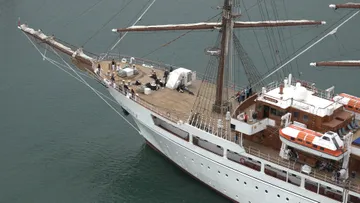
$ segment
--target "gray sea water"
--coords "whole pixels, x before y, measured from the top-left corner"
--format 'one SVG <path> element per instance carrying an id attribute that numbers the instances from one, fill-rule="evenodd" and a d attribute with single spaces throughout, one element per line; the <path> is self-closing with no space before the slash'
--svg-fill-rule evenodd
<path id="1" fill-rule="evenodd" d="M 124 27 L 133 22 L 141 9 L 148 1 L 134 0 L 104 27 L 103 25 L 129 1 L 110 0 L 0 0 L 0 180 L 0 203 L 25 202 L 47 203 L 52 202 L 129 202 L 133 203 L 148 202 L 194 203 L 201 202 L 227 202 L 229 201 L 190 177 L 145 144 L 144 140 L 111 109 L 88 88 L 42 59 L 27 39 L 16 27 L 18 18 L 35 28 L 41 28 L 45 33 L 54 34 L 58 38 L 96 53 L 104 52 L 113 43 L 117 36 L 110 32 L 111 28 Z M 296 74 L 302 72 L 301 78 L 316 82 L 320 87 L 325 88 L 336 85 L 336 91 L 360 95 L 358 75 L 360 70 L 312 68 L 308 65 L 311 61 L 335 59 L 359 59 L 360 42 L 358 37 L 360 33 L 360 15 L 338 30 L 337 34 L 329 37 L 297 59 L 298 66 L 293 65 L 293 70 Z M 292 33 L 295 48 L 298 48 L 336 22 L 349 11 L 334 11 L 328 8 L 328 4 L 345 1 L 314 0 L 273 0 L 278 6 L 278 14 L 285 19 L 286 13 L 290 19 L 312 19 L 329 21 L 325 27 L 293 28 Z M 223 2 L 219 0 L 158 0 L 138 24 L 180 23 L 204 21 L 221 12 L 215 8 Z M 184 37 L 148 56 L 149 59 L 162 61 L 204 72 L 208 60 L 202 50 L 213 45 L 217 33 L 200 31 L 188 34 Z M 184 32 L 152 33 L 145 34 L 128 34 L 115 51 L 128 55 L 143 56 Z M 262 73 L 267 71 L 254 38 L 252 30 L 243 30 L 238 33 L 241 41 Z M 262 20 L 258 8 L 249 9 L 252 20 Z M 269 52 L 263 32 L 260 28 L 259 40 L 264 51 Z M 107 93 L 99 84 L 89 81 L 98 90 Z M 245 5 L 248 9 L 257 2 L 247 0 Z M 240 83 L 246 84 L 245 75 L 240 75 Z M 100 29 L 101 29 L 88 43 L 84 43 Z M 95 7 L 88 9 L 98 2 Z"/>

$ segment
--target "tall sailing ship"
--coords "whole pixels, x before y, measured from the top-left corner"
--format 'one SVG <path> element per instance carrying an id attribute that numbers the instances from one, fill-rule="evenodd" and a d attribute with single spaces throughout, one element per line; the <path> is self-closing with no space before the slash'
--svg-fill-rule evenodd
<path id="1" fill-rule="evenodd" d="M 61 58 L 59 52 L 70 57 L 75 65 L 103 84 L 122 108 L 124 113 L 132 117 L 147 144 L 162 154 L 196 179 L 235 202 L 248 203 L 338 203 L 360 203 L 360 151 L 359 130 L 360 98 L 343 93 L 336 96 L 333 87 L 323 90 L 317 88 L 314 83 L 296 79 L 292 74 L 280 81 L 275 81 L 266 86 L 261 77 L 233 31 L 237 28 L 282 27 L 289 26 L 314 26 L 326 24 L 322 21 L 302 20 L 283 20 L 248 22 L 234 20 L 240 16 L 238 1 L 225 0 L 222 9 L 221 22 L 205 22 L 199 23 L 144 26 L 134 26 L 112 30 L 119 33 L 153 31 L 182 30 L 218 30 L 219 34 L 216 46 L 205 51 L 210 55 L 210 61 L 205 75 L 200 77 L 196 72 L 185 68 L 170 66 L 140 58 L 110 54 L 95 56 L 85 53 L 81 48 L 75 49 L 52 36 L 47 35 L 24 24 L 19 23 L 18 28 L 28 37 L 44 58 L 56 65 L 59 63 L 49 59 L 36 45 L 41 44 Z M 234 52 L 238 54 L 249 81 L 250 85 L 244 89 L 238 88 L 231 82 Z M 329 6 L 335 8 L 359 8 L 359 4 L 343 4 Z M 339 65 L 354 64 L 349 62 L 333 62 Z M 322 62 L 315 65 L 328 65 L 332 62 Z M 62 57 L 66 66 L 71 67 Z"/>

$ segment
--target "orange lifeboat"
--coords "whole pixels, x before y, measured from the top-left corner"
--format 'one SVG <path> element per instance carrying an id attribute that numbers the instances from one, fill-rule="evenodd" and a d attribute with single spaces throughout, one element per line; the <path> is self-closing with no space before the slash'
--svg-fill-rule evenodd
<path id="1" fill-rule="evenodd" d="M 333 100 L 338 102 L 344 105 L 345 109 L 352 112 L 359 113 L 360 115 L 360 98 L 358 97 L 353 96 L 345 93 L 341 93 L 333 98 Z"/>
<path id="2" fill-rule="evenodd" d="M 335 160 L 339 160 L 343 158 L 343 154 L 347 151 L 344 148 L 344 144 L 340 137 L 337 133 L 329 131 L 323 134 L 315 131 L 292 124 L 292 125 L 279 130 L 280 137 L 281 141 L 287 145 L 300 150 L 325 158 Z"/>

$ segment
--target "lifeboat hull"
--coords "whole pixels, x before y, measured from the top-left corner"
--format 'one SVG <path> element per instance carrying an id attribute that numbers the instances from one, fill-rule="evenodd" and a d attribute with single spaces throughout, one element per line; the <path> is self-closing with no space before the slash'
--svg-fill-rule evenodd
<path id="1" fill-rule="evenodd" d="M 280 135 L 280 140 L 285 144 L 296 149 L 309 153 L 313 154 L 319 157 L 332 160 L 339 161 L 345 156 L 347 152 L 339 156 L 335 156 L 328 154 L 325 153 L 317 150 L 312 149 L 308 147 L 300 145 L 289 140 L 281 136 Z"/>

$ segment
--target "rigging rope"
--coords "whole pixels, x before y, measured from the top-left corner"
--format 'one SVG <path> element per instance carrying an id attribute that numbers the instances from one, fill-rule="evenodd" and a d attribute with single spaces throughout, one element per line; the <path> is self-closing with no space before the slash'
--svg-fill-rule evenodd
<path id="1" fill-rule="evenodd" d="M 95 36 L 107 25 L 122 11 L 134 0 L 130 0 L 130 1 L 126 3 L 124 7 L 123 7 L 116 13 L 104 24 L 103 25 L 101 28 L 96 31 L 93 35 L 88 38 L 82 46 L 83 47 Z"/>
<path id="2" fill-rule="evenodd" d="M 278 54 L 281 61 L 283 61 L 283 59 L 281 59 L 282 53 L 284 53 L 284 51 L 287 56 L 289 55 L 286 42 L 281 40 L 285 38 L 284 37 L 283 29 L 279 27 L 275 27 L 275 28 L 277 32 L 280 44 L 280 48 L 282 49 L 281 53 L 279 50 L 279 54 Z M 275 20 L 280 20 L 276 5 L 274 1 L 275 0 L 271 0 L 271 5 L 273 9 L 274 13 Z M 291 71 L 288 71 L 287 75 L 289 72 L 292 73 L 293 71 L 292 63 L 290 63 L 290 69 Z M 290 28 L 289 30 L 291 30 Z"/>
<path id="3" fill-rule="evenodd" d="M 274 65 L 275 67 L 277 63 L 276 62 L 276 56 L 274 56 L 274 53 L 276 53 L 276 49 L 273 46 L 273 44 L 270 36 L 269 29 L 270 28 L 266 27 L 264 28 L 265 32 L 265 33 L 268 43 L 270 55 Z M 260 2 L 259 4 L 259 11 L 261 15 L 262 20 L 266 20 L 265 15 L 263 10 L 263 6 Z M 260 1 L 261 0 L 257 0 L 259 3 Z M 279 75 L 278 76 L 279 78 Z"/>
<path id="4" fill-rule="evenodd" d="M 360 11 L 358 11 L 352 15 L 339 25 L 333 29 L 331 30 L 325 35 L 315 42 L 299 53 L 293 57 L 285 63 L 264 77 L 263 78 L 262 80 L 257 83 L 256 84 L 256 85 L 263 81 L 275 73 L 280 70 L 288 64 L 306 52 L 314 46 L 319 43 L 323 40 L 330 35 L 332 35 L 342 26 L 358 14 Z M 320 34 L 322 34 L 332 28 L 330 27 Z M 311 41 L 310 42 L 301 47 L 299 50 L 301 49 L 310 43 Z M 345 16 L 338 21 L 338 22 L 340 21 L 348 15 L 345 15 Z M 348 14 L 352 13 L 352 11 L 351 10 Z M 335 25 L 337 23 L 336 21 Z"/>
<path id="5" fill-rule="evenodd" d="M 267 62 L 263 51 L 260 44 L 257 33 L 255 30 L 256 29 L 252 29 L 255 36 L 256 40 L 261 52 L 262 56 L 263 59 L 268 70 L 268 71 L 270 70 Z M 243 2 L 244 7 L 248 17 L 251 22 L 251 18 L 250 15 L 248 11 L 250 9 L 246 9 L 245 3 L 244 0 L 242 0 Z M 257 4 L 259 4 L 258 2 Z"/>
<path id="6" fill-rule="evenodd" d="M 71 23 L 75 21 L 77 19 L 78 19 L 90 11 L 96 6 L 100 3 L 104 1 L 105 0 L 99 0 L 99 1 L 92 5 L 80 14 L 77 18 L 69 20 L 64 26 L 65 27 L 66 27 Z"/>
<path id="7" fill-rule="evenodd" d="M 78 72 L 73 69 L 57 52 L 51 47 L 52 51 L 66 64 L 68 68 L 72 70 L 78 77 L 76 77 L 70 73 L 64 70 L 55 64 L 59 63 L 60 62 L 52 63 L 55 61 L 45 56 L 39 49 L 26 33 L 23 32 L 24 34 L 36 49 L 42 57 L 62 70 L 67 73 L 80 82 L 87 86 L 101 99 L 113 110 L 121 117 L 132 127 L 137 131 L 140 133 L 140 131 L 129 121 L 121 114 L 110 104 L 100 95 L 102 95 L 106 98 L 110 99 L 109 100 L 114 102 L 119 105 L 118 103 L 104 95 L 102 93 L 95 89 L 86 82 L 78 73 Z"/>
<path id="8" fill-rule="evenodd" d="M 150 8 L 155 2 L 157 0 L 153 0 L 152 2 L 139 17 L 133 24 L 132 26 L 136 25 L 142 18 Z M 125 32 L 120 38 L 111 48 L 108 52 L 107 51 L 103 58 L 105 58 L 108 54 L 108 53 L 114 49 L 127 34 L 129 32 Z"/>
<path id="9" fill-rule="evenodd" d="M 162 48 L 174 42 L 184 36 L 193 31 L 194 31 L 194 29 L 192 30 L 188 30 L 188 31 L 184 33 L 172 40 L 166 43 L 155 49 L 147 54 L 143 56 L 142 57 L 142 58 L 146 58 L 145 57 L 150 55 Z M 222 12 L 212 17 L 205 21 L 206 22 L 207 22 L 213 19 L 222 14 Z"/>
<path id="10" fill-rule="evenodd" d="M 293 37 L 291 29 L 289 29 L 290 36 L 292 48 L 293 53 L 295 51 L 295 47 L 293 38 L 291 37 Z M 288 14 L 285 3 L 285 0 L 283 0 L 283 5 L 285 12 L 286 19 L 290 19 L 288 17 Z M 296 61 L 296 66 L 299 78 L 301 76 L 298 63 L 298 61 L 296 58 L 295 63 Z M 285 39 L 284 40 L 285 42 Z"/>

